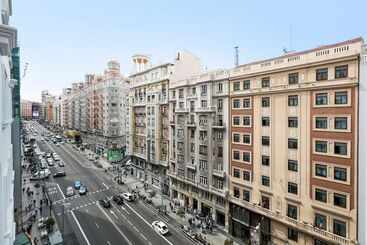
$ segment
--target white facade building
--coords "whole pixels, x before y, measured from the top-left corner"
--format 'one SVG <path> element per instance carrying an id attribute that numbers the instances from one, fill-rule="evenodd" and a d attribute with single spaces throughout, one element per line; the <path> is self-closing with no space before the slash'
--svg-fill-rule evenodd
<path id="1" fill-rule="evenodd" d="M 15 81 L 10 79 L 11 75 L 10 71 L 11 65 L 11 50 L 16 47 L 17 37 L 17 30 L 8 26 L 8 21 L 11 14 L 11 0 L 1 0 L 0 3 L 1 12 L 0 25 L 0 82 L 0 121 L 1 125 L 0 130 L 0 211 L 0 244 L 8 245 L 9 244 L 13 244 L 15 237 L 14 206 L 14 196 L 13 192 L 14 188 L 13 153 L 13 146 L 11 142 L 11 127 L 13 119 L 12 116 L 12 88 Z"/>

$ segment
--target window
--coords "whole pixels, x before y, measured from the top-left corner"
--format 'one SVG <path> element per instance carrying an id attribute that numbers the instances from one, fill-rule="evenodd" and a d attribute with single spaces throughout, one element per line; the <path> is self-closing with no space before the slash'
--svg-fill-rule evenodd
<path id="1" fill-rule="evenodd" d="M 243 90 L 249 90 L 250 88 L 250 80 L 247 80 L 243 81 Z"/>
<path id="2" fill-rule="evenodd" d="M 246 126 L 250 126 L 251 125 L 251 121 L 249 116 L 244 116 L 243 119 L 243 125 Z"/>
<path id="3" fill-rule="evenodd" d="M 347 145 L 348 144 L 344 143 L 335 142 L 334 145 L 334 154 L 341 155 L 347 155 Z"/>
<path id="4" fill-rule="evenodd" d="M 335 69 L 335 79 L 344 78 L 346 78 L 348 75 L 348 65 L 345 65 L 341 66 L 336 66 Z"/>
<path id="5" fill-rule="evenodd" d="M 191 143 L 191 148 L 190 146 L 191 152 L 195 152 L 195 144 L 193 143 Z"/>
<path id="6" fill-rule="evenodd" d="M 240 108 L 240 100 L 238 99 L 234 99 L 233 102 L 233 108 Z"/>
<path id="7" fill-rule="evenodd" d="M 268 117 L 262 117 L 262 126 L 270 126 L 270 118 Z"/>
<path id="8" fill-rule="evenodd" d="M 184 97 L 184 93 L 183 89 L 179 89 L 179 98 L 183 98 Z"/>
<path id="9" fill-rule="evenodd" d="M 207 171 L 207 165 L 208 167 L 207 162 L 208 161 L 202 160 L 200 160 L 199 163 L 199 169 L 203 171 Z"/>
<path id="10" fill-rule="evenodd" d="M 316 164 L 315 165 L 315 175 L 321 177 L 327 177 L 327 167 L 326 165 Z"/>
<path id="11" fill-rule="evenodd" d="M 315 200 L 326 203 L 327 201 L 327 191 L 316 188 L 315 191 Z"/>
<path id="12" fill-rule="evenodd" d="M 262 165 L 269 166 L 270 164 L 270 160 L 269 156 L 264 156 L 263 154 L 262 159 Z"/>
<path id="13" fill-rule="evenodd" d="M 266 78 L 262 78 L 262 86 L 263 88 L 271 86 L 270 85 L 270 78 L 268 77 L 264 77 Z"/>
<path id="14" fill-rule="evenodd" d="M 263 208 L 269 209 L 270 207 L 270 201 L 269 197 L 263 196 L 261 196 L 261 204 Z"/>
<path id="15" fill-rule="evenodd" d="M 339 207 L 346 208 L 347 200 L 347 199 L 346 195 L 335 193 L 334 194 L 334 205 Z"/>
<path id="16" fill-rule="evenodd" d="M 319 129 L 327 129 L 327 117 L 316 117 L 316 128 Z"/>
<path id="17" fill-rule="evenodd" d="M 241 142 L 240 141 L 240 134 L 236 134 L 238 133 L 234 134 L 233 135 L 233 141 L 237 143 Z"/>
<path id="18" fill-rule="evenodd" d="M 246 162 L 251 162 L 250 155 L 250 153 L 248 152 L 243 152 L 243 161 Z"/>
<path id="19" fill-rule="evenodd" d="M 250 192 L 247 190 L 243 190 L 243 200 L 247 202 L 250 202 Z"/>
<path id="20" fill-rule="evenodd" d="M 233 159 L 236 160 L 240 160 L 240 152 L 238 151 L 233 151 Z"/>
<path id="21" fill-rule="evenodd" d="M 251 107 L 251 103 L 250 99 L 243 99 L 243 108 L 250 108 Z"/>
<path id="22" fill-rule="evenodd" d="M 248 134 L 243 134 L 243 143 L 246 144 L 250 144 L 250 135 Z"/>
<path id="23" fill-rule="evenodd" d="M 334 128 L 337 129 L 347 129 L 347 117 L 335 117 L 334 120 Z"/>
<path id="24" fill-rule="evenodd" d="M 263 97 L 262 100 L 262 107 L 269 107 L 270 105 L 270 98 L 268 97 Z"/>
<path id="25" fill-rule="evenodd" d="M 248 181 L 250 181 L 251 175 L 249 171 L 245 171 L 244 169 L 243 174 L 243 180 Z"/>
<path id="26" fill-rule="evenodd" d="M 327 221 L 326 216 L 316 213 L 315 216 L 315 226 L 320 229 L 326 230 L 327 228 Z"/>
<path id="27" fill-rule="evenodd" d="M 239 91 L 240 89 L 240 82 L 234 82 L 234 86 L 233 84 L 234 88 L 234 91 Z"/>
<path id="28" fill-rule="evenodd" d="M 237 117 L 233 117 L 233 124 L 236 125 L 240 125 L 240 117 L 236 116 Z"/>
<path id="29" fill-rule="evenodd" d="M 296 117 L 288 117 L 288 127 L 290 127 L 297 128 L 298 126 L 298 118 Z"/>
<path id="30" fill-rule="evenodd" d="M 345 238 L 346 236 L 346 223 L 342 221 L 336 220 L 338 219 L 333 219 L 333 233 L 337 235 Z"/>
<path id="31" fill-rule="evenodd" d="M 200 184 L 208 186 L 207 185 L 207 181 L 208 183 L 207 178 L 208 177 L 201 176 L 200 177 Z"/>
<path id="32" fill-rule="evenodd" d="M 240 169 L 234 168 L 233 173 L 233 177 L 236 178 L 240 178 Z"/>
<path id="33" fill-rule="evenodd" d="M 222 83 L 218 83 L 218 92 L 222 92 L 223 90 L 223 84 Z"/>
<path id="34" fill-rule="evenodd" d="M 217 108 L 219 112 L 223 111 L 223 100 L 222 99 L 218 99 L 217 102 Z"/>
<path id="35" fill-rule="evenodd" d="M 297 172 L 298 170 L 298 162 L 295 160 L 288 160 L 288 169 L 289 171 L 293 171 Z"/>
<path id="36" fill-rule="evenodd" d="M 288 193 L 295 194 L 297 195 L 298 193 L 298 185 L 296 183 L 288 182 Z"/>
<path id="37" fill-rule="evenodd" d="M 327 153 L 327 142 L 325 141 L 317 141 L 319 140 L 315 141 L 315 151 L 321 153 Z"/>
<path id="38" fill-rule="evenodd" d="M 297 219 L 298 214 L 298 210 L 297 206 L 290 204 L 288 204 L 287 207 L 287 216 L 293 219 Z"/>
<path id="39" fill-rule="evenodd" d="M 299 73 L 292 73 L 288 75 L 289 77 L 289 84 L 297 84 L 299 81 Z"/>
<path id="40" fill-rule="evenodd" d="M 270 144 L 270 140 L 268 136 L 262 136 L 262 145 L 267 146 L 271 145 Z"/>
<path id="41" fill-rule="evenodd" d="M 195 95 L 196 93 L 196 87 L 193 87 L 192 90 L 192 95 Z"/>
<path id="42" fill-rule="evenodd" d="M 201 106 L 202 108 L 206 108 L 207 106 L 207 100 L 201 100 Z"/>
<path id="43" fill-rule="evenodd" d="M 337 180 L 343 181 L 347 181 L 347 169 L 344 168 L 334 167 L 334 179 Z"/>
<path id="44" fill-rule="evenodd" d="M 317 93 L 316 96 L 316 105 L 327 105 L 328 101 L 327 93 Z"/>
<path id="45" fill-rule="evenodd" d="M 298 106 L 298 95 L 291 95 L 289 96 L 288 97 L 288 106 Z"/>
<path id="46" fill-rule="evenodd" d="M 296 139 L 290 139 L 292 138 L 288 139 L 288 148 L 291 149 L 297 149 L 298 147 L 298 140 Z"/>
<path id="47" fill-rule="evenodd" d="M 270 185 L 270 178 L 266 176 L 262 176 L 262 185 L 265 186 L 269 187 Z"/>
<path id="48" fill-rule="evenodd" d="M 317 69 L 316 72 L 316 80 L 318 81 L 327 80 L 328 78 L 328 70 L 327 68 L 323 68 L 321 69 Z"/>
<path id="49" fill-rule="evenodd" d="M 335 95 L 335 99 L 334 103 L 337 104 L 347 104 L 348 102 L 348 93 L 346 92 L 336 92 Z"/>
<path id="50" fill-rule="evenodd" d="M 293 241 L 298 242 L 298 231 L 292 228 L 288 227 L 288 239 Z"/>
<path id="51" fill-rule="evenodd" d="M 201 95 L 206 95 L 207 93 L 207 85 L 201 85 Z"/>
<path id="52" fill-rule="evenodd" d="M 233 189 L 234 197 L 239 198 L 240 196 L 240 192 L 239 188 L 235 187 Z"/>

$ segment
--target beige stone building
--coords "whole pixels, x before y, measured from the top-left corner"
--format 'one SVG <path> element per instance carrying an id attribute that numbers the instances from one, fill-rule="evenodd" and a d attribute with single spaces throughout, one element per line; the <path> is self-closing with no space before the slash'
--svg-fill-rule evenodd
<path id="1" fill-rule="evenodd" d="M 357 244 L 357 172 L 358 112 L 359 56 L 363 40 L 358 38 L 352 40 L 295 53 L 289 53 L 282 56 L 239 66 L 230 72 L 230 160 L 229 229 L 230 234 L 246 241 L 271 241 L 275 244 Z"/>
<path id="2" fill-rule="evenodd" d="M 25 119 L 31 119 L 32 117 L 32 101 L 25 100 L 21 100 L 21 117 Z"/>

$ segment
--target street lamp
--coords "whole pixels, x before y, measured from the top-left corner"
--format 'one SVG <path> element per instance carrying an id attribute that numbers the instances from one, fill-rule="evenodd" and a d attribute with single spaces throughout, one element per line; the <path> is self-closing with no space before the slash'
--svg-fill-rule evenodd
<path id="1" fill-rule="evenodd" d="M 65 206 L 69 207 L 71 204 L 69 203 L 64 203 L 62 206 L 62 215 L 63 213 L 62 220 L 62 236 L 63 242 L 65 245 L 64 236 L 64 228 L 65 220 L 65 216 L 64 209 L 65 211 Z"/>

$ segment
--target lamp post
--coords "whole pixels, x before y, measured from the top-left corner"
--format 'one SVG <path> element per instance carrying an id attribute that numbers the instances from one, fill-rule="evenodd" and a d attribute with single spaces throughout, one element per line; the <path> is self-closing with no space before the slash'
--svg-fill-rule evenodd
<path id="1" fill-rule="evenodd" d="M 65 244 L 64 237 L 64 232 L 65 216 L 65 211 L 64 213 L 65 209 L 65 206 L 69 206 L 72 204 L 68 203 L 64 203 L 62 206 L 62 214 L 63 212 L 62 221 L 62 236 L 63 244 Z"/>

